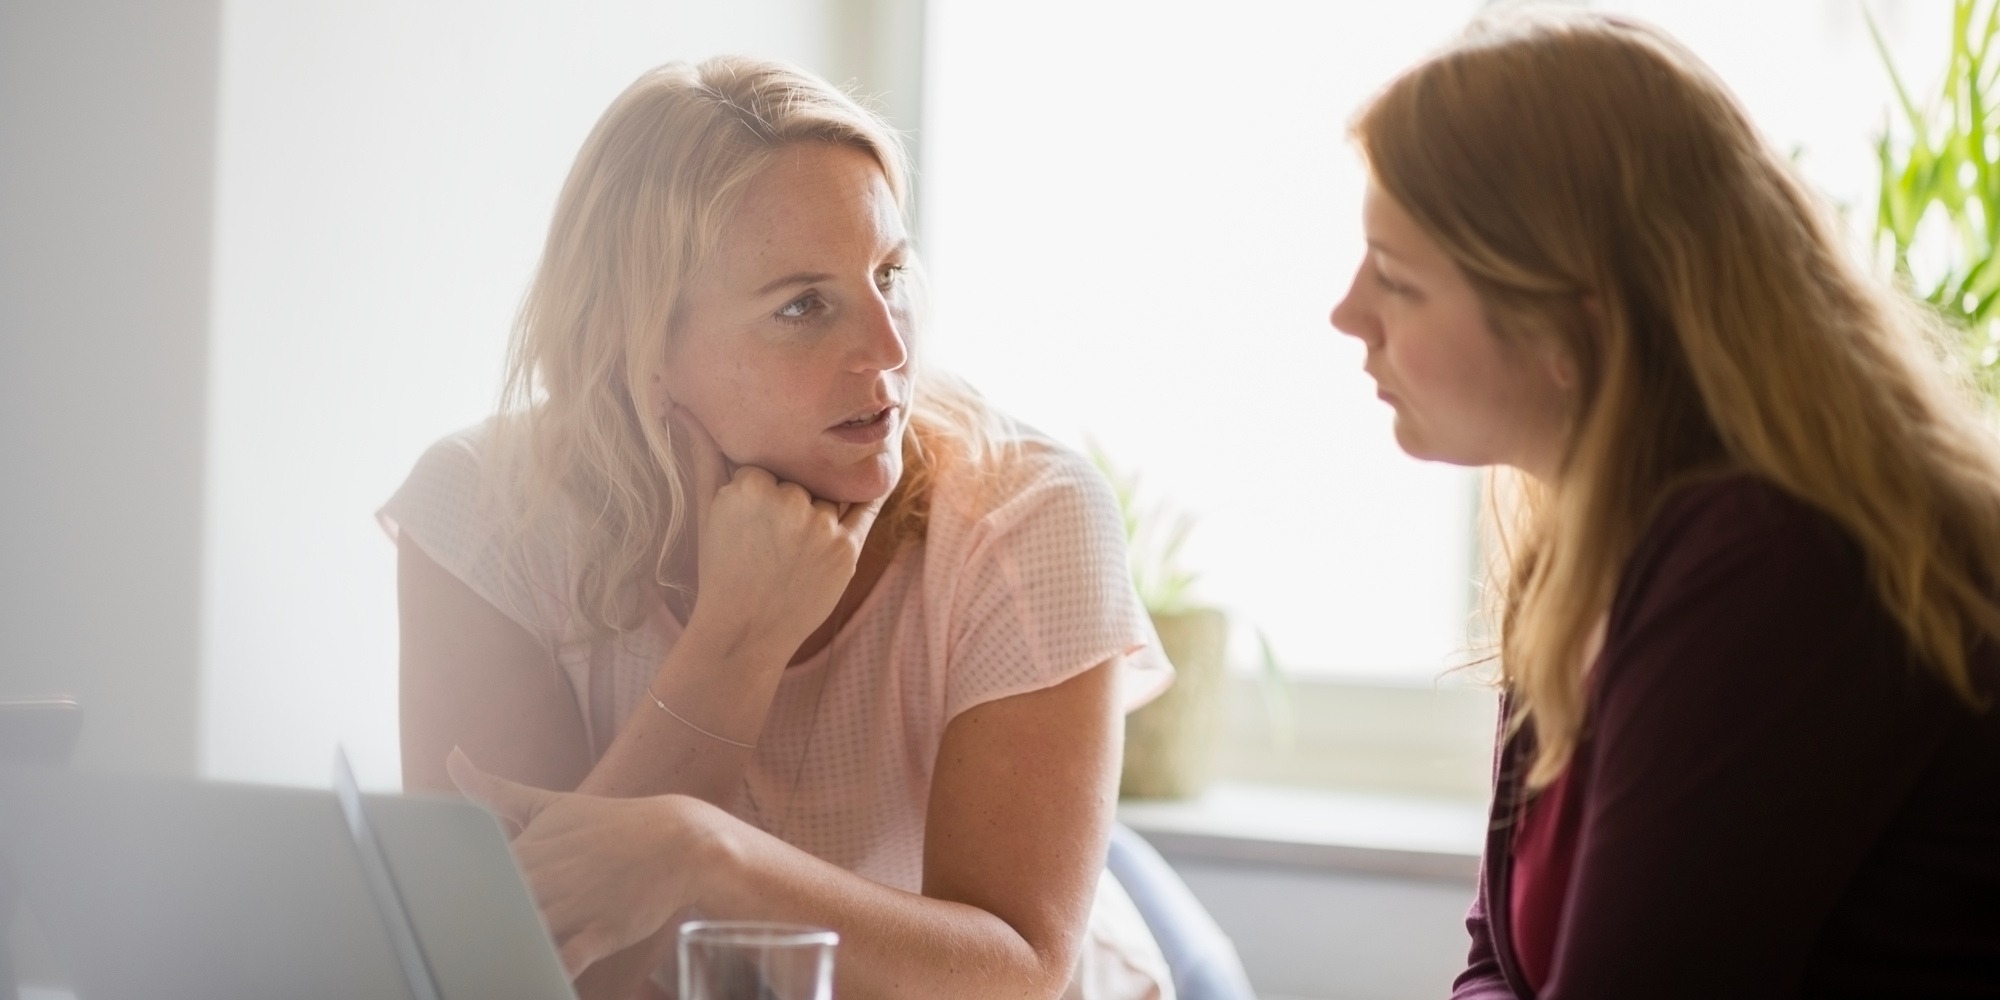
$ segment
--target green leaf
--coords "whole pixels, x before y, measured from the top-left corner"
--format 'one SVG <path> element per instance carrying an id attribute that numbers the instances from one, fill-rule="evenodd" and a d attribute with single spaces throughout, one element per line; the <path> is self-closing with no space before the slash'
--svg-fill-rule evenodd
<path id="1" fill-rule="evenodd" d="M 1872 41 L 1890 78 L 1896 94 L 1909 122 L 1920 136 L 1924 133 L 1924 115 L 1911 98 L 1895 66 L 1886 44 L 1869 9 L 1863 3 L 1861 10 Z"/>
<path id="2" fill-rule="evenodd" d="M 1150 613 L 1169 613 L 1186 610 L 1193 605 L 1193 588 L 1199 576 L 1181 565 L 1181 551 L 1195 523 L 1190 515 L 1171 513 L 1164 504 L 1147 505 L 1142 501 L 1138 473 L 1121 470 L 1094 438 L 1085 438 L 1088 457 L 1111 486 L 1123 522 L 1134 589 Z"/>
<path id="3" fill-rule="evenodd" d="M 1296 742 L 1296 721 L 1290 696 L 1289 678 L 1278 657 L 1266 631 L 1260 627 L 1256 631 L 1260 652 L 1259 690 L 1271 728 L 1274 746 L 1288 751 Z"/>

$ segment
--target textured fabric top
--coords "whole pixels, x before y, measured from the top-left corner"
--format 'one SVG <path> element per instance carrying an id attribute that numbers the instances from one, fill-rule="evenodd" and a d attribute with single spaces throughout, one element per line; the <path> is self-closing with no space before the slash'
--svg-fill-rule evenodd
<path id="1" fill-rule="evenodd" d="M 920 892 L 925 819 L 934 763 L 946 725 L 961 712 L 988 701 L 1053 686 L 1108 660 L 1121 659 L 1121 687 L 1128 711 L 1153 697 L 1171 681 L 1171 671 L 1130 581 L 1121 517 L 1109 487 L 1086 460 L 1046 439 L 1024 432 L 1015 462 L 976 477 L 939 470 L 924 539 L 904 544 L 862 605 L 822 652 L 786 670 L 749 766 L 739 816 L 807 852 L 885 885 Z M 579 639 L 567 601 L 571 564 L 555 538 L 510 532 L 496 512 L 515 502 L 502 475 L 481 494 L 491 430 L 484 424 L 449 436 L 431 447 L 378 517 L 392 536 L 405 531 L 429 556 L 546 645 L 573 687 L 594 752 L 601 757 L 684 627 L 662 604 L 638 630 L 607 638 Z"/>

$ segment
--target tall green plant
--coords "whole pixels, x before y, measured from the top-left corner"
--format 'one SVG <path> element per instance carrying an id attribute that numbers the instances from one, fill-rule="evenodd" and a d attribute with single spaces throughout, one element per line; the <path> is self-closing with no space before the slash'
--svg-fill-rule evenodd
<path id="1" fill-rule="evenodd" d="M 1198 576 L 1181 563 L 1181 551 L 1194 524 L 1191 516 L 1184 514 L 1173 515 L 1163 503 L 1144 504 L 1140 499 L 1138 474 L 1119 469 L 1095 440 L 1087 443 L 1091 460 L 1110 483 L 1117 500 L 1125 528 L 1134 586 L 1149 613 L 1170 614 L 1185 611 L 1193 606 L 1193 586 Z"/>
<path id="2" fill-rule="evenodd" d="M 2000 342 L 1995 325 L 2000 313 L 2000 245 L 1996 245 L 1996 226 L 2000 226 L 2000 122 L 1991 103 L 2000 66 L 1993 43 L 2000 26 L 2000 0 L 1954 0 L 1950 55 L 1942 83 L 1919 102 L 1896 67 L 1872 15 L 1862 7 L 1875 46 L 1895 88 L 1904 128 L 1886 127 L 1876 143 L 1882 178 L 1876 228 L 1878 247 L 1888 250 L 1896 279 L 1963 331 L 1968 359 L 1988 396 L 2000 398 Z M 1911 266 L 1914 251 L 1926 273 Z"/>

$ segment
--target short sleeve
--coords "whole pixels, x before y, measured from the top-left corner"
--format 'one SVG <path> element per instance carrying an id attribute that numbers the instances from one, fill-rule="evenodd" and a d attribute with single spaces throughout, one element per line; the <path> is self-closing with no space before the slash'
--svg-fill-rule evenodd
<path id="1" fill-rule="evenodd" d="M 407 535 L 426 555 L 550 648 L 557 646 L 568 620 L 561 595 L 565 578 L 553 548 L 516 527 L 504 512 L 517 507 L 506 484 L 485 481 L 486 451 L 492 436 L 488 425 L 480 425 L 439 440 L 422 455 L 403 484 L 377 514 L 378 520 L 393 541 Z"/>
<path id="2" fill-rule="evenodd" d="M 1052 445 L 1034 444 L 1023 457 L 1024 468 L 1008 478 L 1015 484 L 972 529 L 953 608 L 945 698 L 947 719 L 984 702 L 1054 686 L 1113 658 L 1121 660 L 1121 693 L 1128 711 L 1158 695 L 1172 680 L 1172 672 L 1132 585 L 1121 516 L 1108 483 L 1081 457 Z"/>

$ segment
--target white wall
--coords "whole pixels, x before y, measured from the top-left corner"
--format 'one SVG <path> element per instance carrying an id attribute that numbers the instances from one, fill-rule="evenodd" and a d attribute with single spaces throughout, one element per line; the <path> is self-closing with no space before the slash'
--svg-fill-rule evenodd
<path id="1" fill-rule="evenodd" d="M 1469 941 L 1463 919 L 1477 891 L 1471 881 L 1388 877 L 1276 866 L 1200 861 L 1169 857 L 1177 871 L 1236 946 L 1255 991 L 1268 1000 L 1438 1000 L 1449 995 L 1451 982 L 1463 968 Z"/>
<path id="2" fill-rule="evenodd" d="M 598 114 L 640 71 L 664 61 L 738 51 L 787 59 L 841 79 L 861 73 L 831 40 L 833 27 L 880 5 L 847 0 L 648 0 L 297 4 L 242 0 L 224 9 L 203 614 L 202 770 L 210 776 L 295 783 L 323 783 L 335 742 L 346 742 L 366 785 L 397 781 L 394 551 L 371 517 L 429 442 L 491 410 L 509 324 L 541 246 L 550 210 L 572 157 Z"/>
<path id="3" fill-rule="evenodd" d="M 197 756 L 197 646 L 205 365 L 208 326 L 218 3 L 212 0 L 159 3 L 77 0 L 0 3 L 0 574 L 0 698 L 67 693 L 85 703 L 85 726 L 76 757 L 83 765 L 191 774 Z"/>

